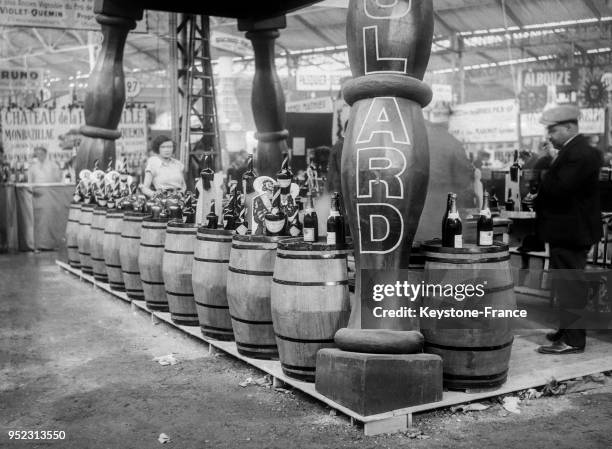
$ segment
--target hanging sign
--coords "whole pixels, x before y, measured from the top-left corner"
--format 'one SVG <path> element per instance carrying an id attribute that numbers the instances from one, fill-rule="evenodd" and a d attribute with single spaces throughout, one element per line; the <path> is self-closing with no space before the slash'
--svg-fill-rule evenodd
<path id="1" fill-rule="evenodd" d="M 28 89 L 42 87 L 43 83 L 43 70 L 39 69 L 26 69 L 4 68 L 0 68 L 0 89 Z"/>
<path id="2" fill-rule="evenodd" d="M 210 45 L 215 48 L 239 55 L 244 56 L 253 56 L 253 51 L 252 44 L 248 39 L 230 34 L 217 31 L 213 31 L 210 36 Z"/>
<path id="3" fill-rule="evenodd" d="M 131 98 L 138 96 L 142 89 L 142 83 L 137 79 L 133 77 L 125 77 L 125 93 L 126 97 Z"/>
<path id="4" fill-rule="evenodd" d="M 452 111 L 449 120 L 449 132 L 459 140 L 465 143 L 514 142 L 518 140 L 517 118 L 518 114 L 518 103 L 513 99 L 503 100 L 476 102 L 457 105 L 452 107 Z"/>
<path id="5" fill-rule="evenodd" d="M 333 113 L 333 100 L 329 97 L 323 97 L 321 98 L 317 98 L 304 100 L 300 101 L 288 102 L 286 105 L 286 112 L 295 113 Z"/>
<path id="6" fill-rule="evenodd" d="M 66 135 L 75 133 L 85 123 L 84 112 L 82 108 L 70 108 L 57 109 L 37 108 L 31 109 L 14 108 L 12 109 L 2 109 L 0 113 L 0 123 L 2 131 L 2 142 L 5 153 L 10 154 L 28 154 L 35 146 L 44 146 L 50 153 L 62 151 L 62 142 Z M 117 140 L 117 146 L 127 153 L 135 151 L 145 151 L 147 147 L 147 119 L 146 108 L 124 109 L 118 129 L 122 133 L 122 137 Z"/>
<path id="7" fill-rule="evenodd" d="M 94 14 L 94 0 L 56 0 L 42 1 L 20 0 L 0 0 L 0 26 L 11 26 L 72 29 L 100 31 L 100 25 L 96 22 Z M 142 33 L 147 33 L 146 12 L 145 17 L 137 23 L 136 28 L 131 32 Z"/>

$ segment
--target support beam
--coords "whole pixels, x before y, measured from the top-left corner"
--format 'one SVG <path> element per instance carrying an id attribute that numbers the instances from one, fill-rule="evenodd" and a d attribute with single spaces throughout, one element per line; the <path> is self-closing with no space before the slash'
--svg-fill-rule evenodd
<path id="1" fill-rule="evenodd" d="M 524 26 L 522 22 L 507 3 L 505 0 L 498 0 L 499 5 L 502 10 L 502 13 L 506 15 L 514 24 L 520 28 Z"/>
<path id="2" fill-rule="evenodd" d="M 309 22 L 299 15 L 292 16 L 307 29 L 330 45 L 335 47 L 336 43 L 332 39 L 319 29 L 315 27 Z"/>
<path id="3" fill-rule="evenodd" d="M 597 6 L 595 4 L 594 0 L 583 0 L 584 4 L 586 5 L 596 18 L 600 19 L 602 16 L 601 12 Z"/>

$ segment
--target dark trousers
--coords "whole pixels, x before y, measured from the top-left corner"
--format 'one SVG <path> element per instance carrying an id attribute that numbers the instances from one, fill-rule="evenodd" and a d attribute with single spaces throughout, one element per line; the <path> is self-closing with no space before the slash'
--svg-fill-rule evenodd
<path id="1" fill-rule="evenodd" d="M 569 345 L 577 347 L 584 347 L 586 342 L 586 329 L 575 329 L 572 325 L 580 318 L 575 311 L 584 310 L 587 303 L 588 288 L 584 272 L 589 248 L 566 248 L 550 245 L 550 267 L 553 271 L 553 291 L 557 298 L 559 309 L 559 329 L 562 334 L 562 341 Z"/>

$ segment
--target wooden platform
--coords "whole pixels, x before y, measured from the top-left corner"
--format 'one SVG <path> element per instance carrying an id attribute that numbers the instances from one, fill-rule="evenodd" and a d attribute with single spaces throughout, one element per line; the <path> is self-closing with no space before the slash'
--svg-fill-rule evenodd
<path id="1" fill-rule="evenodd" d="M 561 356 L 541 355 L 534 350 L 544 342 L 544 331 L 528 331 L 524 334 L 515 338 L 511 357 L 508 381 L 500 389 L 470 393 L 445 391 L 442 401 L 405 408 L 375 415 L 364 416 L 354 412 L 316 392 L 314 384 L 300 381 L 286 376 L 281 369 L 280 362 L 254 359 L 246 357 L 238 353 L 234 342 L 226 342 L 209 339 L 201 335 L 200 328 L 177 325 L 171 321 L 169 313 L 151 311 L 146 308 L 144 301 L 131 301 L 124 293 L 112 291 L 107 283 L 101 283 L 60 261 L 56 261 L 57 265 L 64 270 L 126 302 L 131 302 L 133 308 L 151 315 L 152 319 L 162 321 L 208 344 L 210 351 L 221 350 L 272 376 L 275 384 L 287 384 L 315 398 L 355 420 L 363 423 L 365 436 L 406 430 L 412 423 L 412 414 L 483 399 L 544 385 L 553 377 L 560 381 L 605 371 L 612 370 L 612 343 L 589 337 L 585 353 Z"/>

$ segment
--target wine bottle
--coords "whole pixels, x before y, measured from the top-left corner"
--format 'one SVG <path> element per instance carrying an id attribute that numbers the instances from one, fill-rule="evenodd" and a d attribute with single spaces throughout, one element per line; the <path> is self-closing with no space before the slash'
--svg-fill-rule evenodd
<path id="1" fill-rule="evenodd" d="M 218 225 L 218 217 L 216 213 L 215 212 L 215 199 L 211 200 L 210 212 L 209 213 L 206 217 L 207 221 L 207 228 L 210 229 L 217 229 Z"/>
<path id="2" fill-rule="evenodd" d="M 492 187 L 490 195 L 489 206 L 491 211 L 497 211 L 499 210 L 498 205 L 499 202 L 494 189 Z"/>
<path id="3" fill-rule="evenodd" d="M 512 166 L 510 168 L 510 177 L 512 182 L 518 182 L 520 166 L 518 160 L 518 154 L 519 154 L 518 150 L 515 150 L 514 153 Z"/>
<path id="4" fill-rule="evenodd" d="M 512 190 L 510 189 L 508 189 L 508 198 L 506 202 L 505 203 L 505 207 L 506 211 L 514 211 L 515 203 L 512 197 Z"/>
<path id="5" fill-rule="evenodd" d="M 286 215 L 281 208 L 281 186 L 276 186 L 274 190 L 272 201 L 272 206 L 270 212 L 265 215 L 264 224 L 265 222 L 265 234 L 269 236 L 278 236 L 283 235 L 286 228 L 287 220 Z"/>
<path id="6" fill-rule="evenodd" d="M 168 211 L 169 219 L 172 221 L 179 222 L 183 222 L 183 216 L 181 207 L 178 204 L 174 203 L 168 207 Z"/>
<path id="7" fill-rule="evenodd" d="M 462 222 L 459 215 L 456 204 L 456 194 L 452 193 L 450 196 L 449 212 L 443 227 L 442 240 L 442 244 L 444 247 L 457 248 L 463 248 L 462 229 Z"/>
<path id="8" fill-rule="evenodd" d="M 489 194 L 485 190 L 483 197 L 483 204 L 482 209 L 480 212 L 480 217 L 477 223 L 477 242 L 478 246 L 491 246 L 493 243 L 493 222 L 489 205 Z"/>
<path id="9" fill-rule="evenodd" d="M 303 225 L 303 236 L 305 242 L 316 242 L 318 239 L 318 219 L 317 214 L 314 208 L 314 204 L 311 192 L 309 191 L 307 194 L 307 200 L 306 209 L 304 214 Z"/>
<path id="10" fill-rule="evenodd" d="M 340 212 L 340 195 L 338 192 L 334 192 L 331 199 L 331 210 L 327 222 L 327 245 L 335 245 L 339 248 L 343 248 L 345 244 L 345 227 L 344 218 Z"/>
<path id="11" fill-rule="evenodd" d="M 289 165 L 289 158 L 288 154 L 285 154 L 280 170 L 277 174 L 277 181 L 282 195 L 287 195 L 290 191 L 291 182 L 293 178 L 293 173 Z"/>
<path id="12" fill-rule="evenodd" d="M 200 173 L 200 177 L 202 182 L 202 186 L 203 190 L 207 191 L 211 189 L 211 184 L 214 179 L 214 171 L 211 166 L 212 164 L 212 156 L 206 155 L 204 159 L 205 167 Z"/>
<path id="13" fill-rule="evenodd" d="M 301 235 L 303 227 L 300 221 L 299 214 L 300 210 L 298 206 L 294 210 L 294 214 L 288 217 L 288 222 L 289 228 L 288 233 L 293 237 L 297 237 Z"/>
<path id="14" fill-rule="evenodd" d="M 238 216 L 236 220 L 236 226 L 235 230 L 236 234 L 243 235 L 247 234 L 248 230 L 248 223 L 246 219 L 246 207 L 243 205 Z"/>
<path id="15" fill-rule="evenodd" d="M 225 230 L 234 230 L 236 227 L 237 214 L 237 210 L 239 206 L 238 190 L 236 184 L 232 184 L 230 195 L 230 200 L 224 210 L 223 219 L 223 226 Z"/>
<path id="16" fill-rule="evenodd" d="M 441 228 L 441 235 L 444 236 L 445 231 L 446 221 L 450 212 L 451 202 L 452 196 L 455 195 L 451 192 L 450 191 L 447 195 L 447 203 L 445 212 L 442 219 Z"/>

